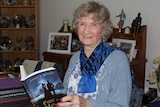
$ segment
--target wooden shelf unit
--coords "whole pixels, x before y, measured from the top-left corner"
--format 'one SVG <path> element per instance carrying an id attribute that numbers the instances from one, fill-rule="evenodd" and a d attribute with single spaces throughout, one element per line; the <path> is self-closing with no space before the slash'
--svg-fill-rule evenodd
<path id="1" fill-rule="evenodd" d="M 11 47 L 9 50 L 5 50 L 1 49 L 0 52 L 0 59 L 9 59 L 14 66 L 15 61 L 17 58 L 26 59 L 33 59 L 38 60 L 39 58 L 39 0 L 35 0 L 35 4 L 23 5 L 20 1 L 22 0 L 17 0 L 17 3 L 13 4 L 14 5 L 1 4 L 0 7 L 0 16 L 4 15 L 8 15 L 10 17 L 11 21 L 11 22 L 8 28 L 0 28 L 0 37 L 9 37 L 11 41 Z M 26 18 L 30 16 L 28 15 L 35 15 L 35 27 L 29 27 L 23 26 L 19 28 L 16 28 L 13 23 L 13 18 L 14 20 L 15 15 L 22 15 Z M 34 48 L 31 50 L 26 50 L 24 45 L 25 43 L 26 38 L 28 37 L 30 36 L 33 38 L 34 42 Z M 22 38 L 22 40 L 20 43 L 21 50 L 17 51 L 16 52 L 15 48 L 17 44 L 17 38 L 20 39 Z"/>
<path id="2" fill-rule="evenodd" d="M 136 40 L 136 47 L 135 47 L 137 50 L 137 54 L 135 59 L 133 59 L 131 63 L 133 67 L 135 78 L 135 84 L 140 88 L 144 88 L 145 72 L 145 65 L 147 60 L 146 59 L 146 39 L 147 27 L 145 24 L 143 27 L 142 25 L 139 33 L 135 35 L 131 34 L 127 34 L 121 33 L 120 34 L 119 29 L 114 28 L 113 32 L 110 39 L 108 40 L 111 41 L 112 41 L 112 38 L 127 39 L 132 40 Z M 123 28 L 122 33 L 124 30 Z"/>

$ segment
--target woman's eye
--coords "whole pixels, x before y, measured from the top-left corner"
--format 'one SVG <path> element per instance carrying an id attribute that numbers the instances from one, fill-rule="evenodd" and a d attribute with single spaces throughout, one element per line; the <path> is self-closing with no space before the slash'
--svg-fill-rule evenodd
<path id="1" fill-rule="evenodd" d="M 97 23 L 93 23 L 93 24 L 90 25 L 92 26 L 97 26 L 98 24 Z"/>
<path id="2" fill-rule="evenodd" d="M 84 23 L 79 23 L 80 26 L 84 25 Z"/>

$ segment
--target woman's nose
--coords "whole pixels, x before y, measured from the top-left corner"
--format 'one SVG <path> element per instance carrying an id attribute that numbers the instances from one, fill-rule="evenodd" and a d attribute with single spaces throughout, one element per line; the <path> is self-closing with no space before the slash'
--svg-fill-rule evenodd
<path id="1" fill-rule="evenodd" d="M 85 34 L 89 34 L 90 30 L 89 31 L 90 27 L 89 26 L 85 26 L 84 32 Z"/>

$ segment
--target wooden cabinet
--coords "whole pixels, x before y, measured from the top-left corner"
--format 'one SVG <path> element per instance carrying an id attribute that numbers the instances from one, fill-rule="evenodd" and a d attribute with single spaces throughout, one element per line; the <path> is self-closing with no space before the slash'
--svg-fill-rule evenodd
<path id="1" fill-rule="evenodd" d="M 8 59 L 11 63 L 13 66 L 16 62 L 16 59 L 33 59 L 38 60 L 39 58 L 39 0 L 28 0 L 31 1 L 30 4 L 24 3 L 21 2 L 26 0 L 10 0 L 13 1 L 18 1 L 11 4 L 10 3 L 6 3 L 1 0 L 0 7 L 0 47 L 1 45 L 0 54 L 0 59 Z M 9 21 L 10 21 L 10 24 L 7 26 L 4 24 L 9 23 Z M 8 18 L 11 19 L 9 20 L 8 20 Z"/>
<path id="2" fill-rule="evenodd" d="M 111 41 L 112 41 L 112 38 L 118 38 L 123 39 L 136 40 L 136 46 L 135 48 L 137 49 L 137 53 L 136 58 L 132 60 L 131 64 L 132 64 L 135 76 L 135 84 L 140 88 L 144 88 L 145 72 L 145 64 L 147 60 L 146 59 L 146 37 L 147 27 L 145 24 L 143 27 L 142 25 L 139 33 L 135 35 L 129 34 L 119 33 L 119 30 L 115 28 L 114 29 L 110 39 L 108 40 Z M 123 28 L 123 30 L 122 33 L 124 30 Z"/>
<path id="3" fill-rule="evenodd" d="M 63 54 L 57 53 L 47 52 L 43 52 L 44 60 L 45 61 L 49 61 L 54 62 L 59 64 L 63 64 L 64 70 L 68 70 L 67 69 L 69 63 L 70 57 L 71 59 L 72 54 Z"/>

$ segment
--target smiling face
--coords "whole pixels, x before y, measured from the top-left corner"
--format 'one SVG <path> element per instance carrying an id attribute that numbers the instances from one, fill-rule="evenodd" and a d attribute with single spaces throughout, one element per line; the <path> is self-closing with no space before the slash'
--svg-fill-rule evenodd
<path id="1" fill-rule="evenodd" d="M 88 15 L 81 18 L 78 25 L 78 29 L 77 30 L 80 41 L 83 43 L 85 49 L 87 48 L 92 50 L 93 51 L 99 43 L 101 40 L 103 34 L 103 30 L 99 22 L 94 18 L 94 14 L 91 13 L 89 14 Z"/>

